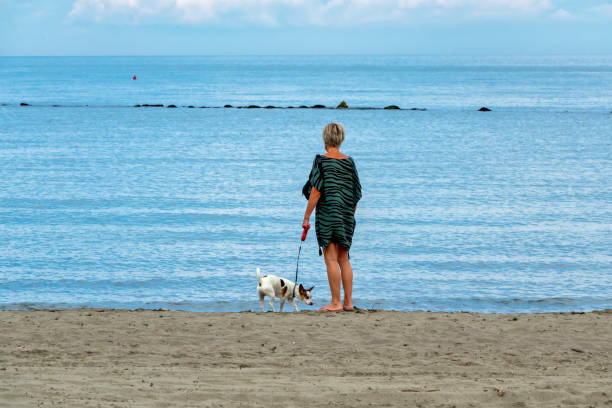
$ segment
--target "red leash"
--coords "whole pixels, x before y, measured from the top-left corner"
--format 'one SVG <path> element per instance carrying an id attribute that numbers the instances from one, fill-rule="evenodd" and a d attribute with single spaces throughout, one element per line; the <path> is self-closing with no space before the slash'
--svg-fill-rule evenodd
<path id="1" fill-rule="evenodd" d="M 296 287 L 298 283 L 297 279 L 298 279 L 299 260 L 301 252 L 302 244 L 305 240 L 309 229 L 310 229 L 310 225 L 308 224 L 305 228 L 304 226 L 303 232 L 301 237 L 301 241 L 298 254 L 296 265 L 296 275 L 294 283 L 294 287 L 292 293 L 292 297 L 295 297 L 295 287 Z"/>

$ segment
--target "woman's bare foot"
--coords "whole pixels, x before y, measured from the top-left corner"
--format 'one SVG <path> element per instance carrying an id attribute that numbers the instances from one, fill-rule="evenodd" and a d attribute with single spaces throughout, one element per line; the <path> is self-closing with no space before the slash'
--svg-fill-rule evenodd
<path id="1" fill-rule="evenodd" d="M 354 309 L 354 307 L 351 300 L 349 299 L 345 299 L 343 303 L 343 310 L 346 311 L 353 311 Z"/>
<path id="2" fill-rule="evenodd" d="M 327 305 L 316 310 L 321 311 L 342 311 L 344 310 L 342 305 L 338 304 L 331 303 Z"/>

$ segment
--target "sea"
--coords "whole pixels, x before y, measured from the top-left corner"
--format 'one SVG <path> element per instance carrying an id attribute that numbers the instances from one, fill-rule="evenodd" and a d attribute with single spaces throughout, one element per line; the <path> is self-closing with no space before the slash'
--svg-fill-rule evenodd
<path id="1" fill-rule="evenodd" d="M 340 150 L 354 158 L 364 192 L 356 213 L 356 230 L 350 254 L 354 272 L 354 304 L 361 308 L 499 313 L 579 312 L 612 308 L 612 56 L 480 57 L 352 55 L 343 56 L 33 57 L 0 57 L 0 310 L 82 308 L 174 309 L 193 311 L 259 311 L 256 270 L 294 280 L 306 201 L 300 194 L 316 154 L 324 152 L 321 131 L 332 120 L 344 124 L 347 137 Z M 301 311 L 326 305 L 330 298 L 325 267 L 312 229 L 301 249 L 298 281 L 313 288 L 314 307 L 299 303 Z M 352 109 L 334 109 L 343 100 Z M 322 104 L 326 109 L 298 108 Z M 244 109 L 248 105 L 277 107 Z M 161 103 L 164 107 L 134 107 Z M 394 104 L 402 110 L 383 110 Z"/>

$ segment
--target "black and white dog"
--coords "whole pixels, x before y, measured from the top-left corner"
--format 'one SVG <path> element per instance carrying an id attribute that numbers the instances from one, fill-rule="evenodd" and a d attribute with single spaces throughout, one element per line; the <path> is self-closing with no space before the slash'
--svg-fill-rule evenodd
<path id="1" fill-rule="evenodd" d="M 301 283 L 298 288 L 295 288 L 295 283 L 286 279 L 271 275 L 262 277 L 260 273 L 260 268 L 257 268 L 257 274 L 258 284 L 257 291 L 261 304 L 262 313 L 264 310 L 264 300 L 265 296 L 270 297 L 269 304 L 273 311 L 275 311 L 274 304 L 274 298 L 280 298 L 280 303 L 279 312 L 282 312 L 284 303 L 286 300 L 292 305 L 297 313 L 298 309 L 294 299 L 296 297 L 303 301 L 308 305 L 313 305 L 311 292 L 315 286 L 305 290 Z"/>

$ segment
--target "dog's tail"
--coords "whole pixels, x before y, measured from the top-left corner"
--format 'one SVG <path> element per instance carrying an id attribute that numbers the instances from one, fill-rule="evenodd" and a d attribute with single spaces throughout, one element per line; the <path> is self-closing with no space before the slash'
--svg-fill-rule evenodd
<path id="1" fill-rule="evenodd" d="M 258 281 L 258 286 L 261 286 L 262 282 L 260 271 L 260 270 L 259 266 L 256 270 L 257 277 Z"/>

